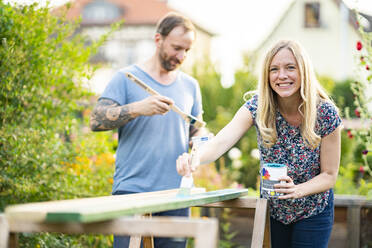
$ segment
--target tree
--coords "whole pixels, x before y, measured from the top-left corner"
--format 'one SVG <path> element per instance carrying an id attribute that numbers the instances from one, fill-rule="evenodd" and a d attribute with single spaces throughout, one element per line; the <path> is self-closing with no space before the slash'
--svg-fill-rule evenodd
<path id="1" fill-rule="evenodd" d="M 77 34 L 78 23 L 68 23 L 63 16 L 59 17 L 52 15 L 48 6 L 42 8 L 36 4 L 26 6 L 5 4 L 0 0 L 0 123 L 0 212 L 9 204 L 71 198 L 102 193 L 93 187 L 94 183 L 88 180 L 96 175 L 81 177 L 69 169 L 68 165 L 79 163 L 77 156 L 80 152 L 76 142 L 71 141 L 71 135 L 82 123 L 79 116 L 85 107 L 84 102 L 92 95 L 83 86 L 84 82 L 89 79 L 95 69 L 88 64 L 89 59 L 97 50 L 109 34 L 86 47 L 87 39 L 81 35 Z M 43 241 L 37 241 L 21 243 L 23 247 L 35 247 L 33 242 L 37 242 L 43 247 L 65 247 L 72 240 L 56 238 L 53 244 Z"/>

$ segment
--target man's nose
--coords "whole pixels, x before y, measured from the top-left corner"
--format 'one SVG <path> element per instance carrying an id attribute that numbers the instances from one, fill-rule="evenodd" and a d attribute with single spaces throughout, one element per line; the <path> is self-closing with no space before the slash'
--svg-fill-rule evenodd
<path id="1" fill-rule="evenodd" d="M 176 56 L 179 61 L 182 62 L 186 57 L 186 51 L 179 51 Z"/>

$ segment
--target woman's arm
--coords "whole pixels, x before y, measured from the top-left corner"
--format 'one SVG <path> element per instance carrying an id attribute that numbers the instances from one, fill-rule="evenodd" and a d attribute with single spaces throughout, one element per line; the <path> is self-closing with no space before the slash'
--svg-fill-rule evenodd
<path id="1" fill-rule="evenodd" d="M 210 163 L 216 160 L 235 144 L 253 124 L 252 116 L 249 110 L 243 105 L 237 112 L 234 117 L 216 136 L 206 143 L 200 148 L 199 153 L 200 164 L 205 164 Z M 197 168 L 191 168 L 190 159 L 190 155 L 184 152 L 177 160 L 177 170 L 179 174 L 183 175 L 187 175 L 191 172 Z"/>
<path id="2" fill-rule="evenodd" d="M 320 174 L 308 181 L 301 184 L 295 185 L 294 184 L 292 179 L 288 177 L 281 178 L 281 180 L 285 180 L 287 182 L 283 184 L 275 184 L 276 192 L 282 193 L 286 194 L 278 199 L 298 198 L 326 191 L 334 186 L 337 178 L 340 160 L 341 134 L 340 134 L 342 127 L 340 126 L 333 131 L 333 132 L 326 136 L 322 138 L 321 142 L 320 161 L 321 170 Z"/>

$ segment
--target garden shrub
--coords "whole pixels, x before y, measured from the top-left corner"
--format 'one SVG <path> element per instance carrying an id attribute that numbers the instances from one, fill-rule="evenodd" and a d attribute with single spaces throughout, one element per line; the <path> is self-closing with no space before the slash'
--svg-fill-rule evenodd
<path id="1" fill-rule="evenodd" d="M 89 59 L 104 41 L 108 34 L 86 47 L 87 39 L 77 33 L 78 23 L 69 23 L 62 17 L 52 16 L 50 7 L 41 7 L 36 4 L 30 5 L 10 5 L 0 1 L 0 142 L 0 211 L 10 204 L 72 198 L 110 194 L 113 168 L 113 143 L 116 142 L 111 133 L 93 134 L 81 131 L 87 123 L 86 107 L 93 94 L 84 88 L 84 84 L 91 76 L 94 70 L 89 64 Z M 26 234 L 20 237 L 20 247 L 65 247 L 83 240 L 81 247 L 106 247 L 110 239 L 103 240 L 88 236 L 70 237 L 66 235 L 52 235 L 48 234 L 36 235 Z"/>

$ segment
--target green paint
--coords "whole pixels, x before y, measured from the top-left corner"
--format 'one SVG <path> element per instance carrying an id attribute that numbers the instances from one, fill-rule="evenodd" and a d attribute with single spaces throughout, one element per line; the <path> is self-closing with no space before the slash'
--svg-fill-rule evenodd
<path id="1" fill-rule="evenodd" d="M 224 189 L 222 190 L 212 191 L 193 195 L 185 196 L 179 195 L 167 198 L 160 197 L 159 199 L 150 200 L 144 203 L 139 200 L 138 203 L 127 207 L 125 205 L 119 210 L 104 210 L 100 211 L 98 207 L 96 212 L 89 213 L 71 212 L 48 212 L 46 218 L 46 222 L 81 222 L 85 223 L 97 221 L 111 220 L 118 217 L 131 215 L 157 212 L 189 207 L 223 201 L 238 198 L 247 195 L 248 189 Z"/>

